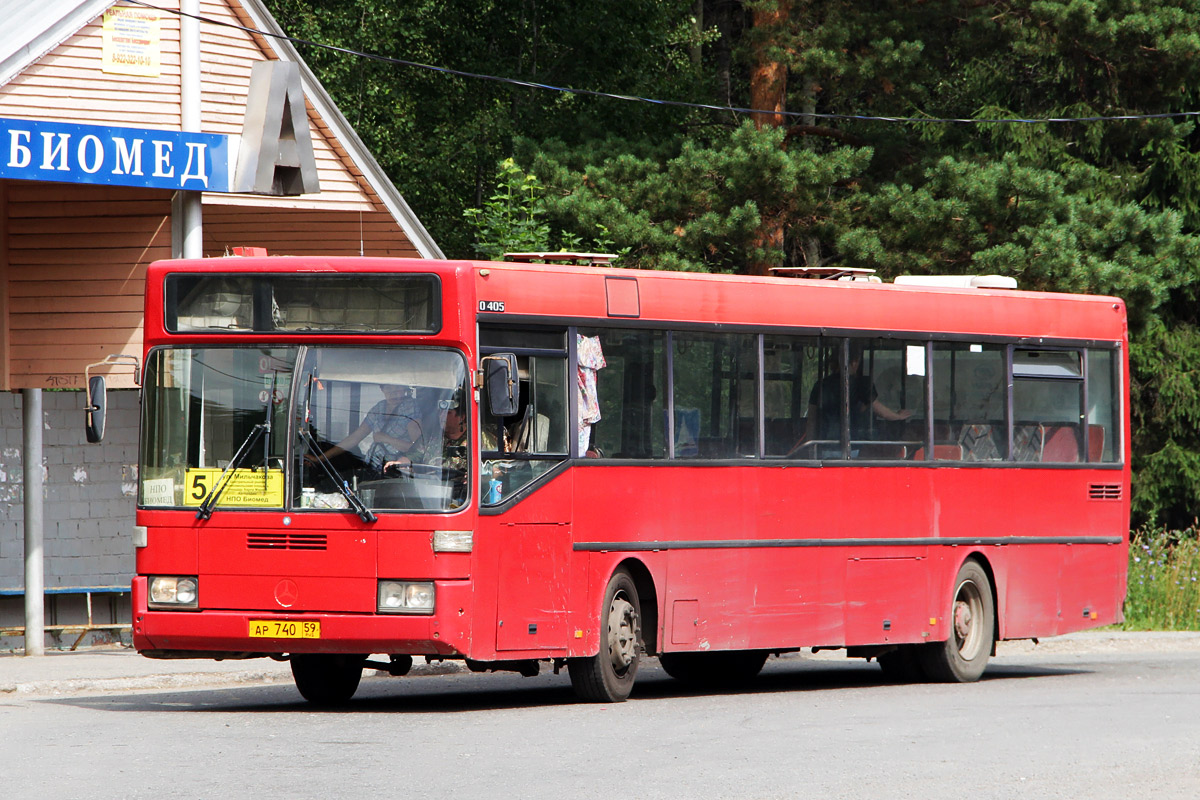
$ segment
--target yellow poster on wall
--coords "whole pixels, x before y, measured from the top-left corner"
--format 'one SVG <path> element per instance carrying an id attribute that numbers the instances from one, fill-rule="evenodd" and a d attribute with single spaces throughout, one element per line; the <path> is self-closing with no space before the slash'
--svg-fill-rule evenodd
<path id="1" fill-rule="evenodd" d="M 217 508 L 278 508 L 284 505 L 284 478 L 282 470 L 269 470 L 265 475 L 261 470 L 237 469 L 226 477 L 226 485 L 217 504 Z M 224 470 L 217 468 L 192 468 L 185 472 L 184 506 L 199 507 L 214 489 Z"/>
<path id="2" fill-rule="evenodd" d="M 159 77 L 161 69 L 161 36 L 159 12 L 149 9 L 116 6 L 110 8 L 103 13 L 102 36 L 102 72 L 152 77 Z"/>

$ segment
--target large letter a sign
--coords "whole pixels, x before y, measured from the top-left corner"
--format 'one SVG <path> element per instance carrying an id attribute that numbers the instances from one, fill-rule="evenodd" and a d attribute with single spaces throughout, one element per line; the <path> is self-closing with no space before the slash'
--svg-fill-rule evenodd
<path id="1" fill-rule="evenodd" d="M 298 64 L 288 62 L 263 61 L 253 64 L 233 192 L 275 195 L 296 195 L 320 192 Z"/>

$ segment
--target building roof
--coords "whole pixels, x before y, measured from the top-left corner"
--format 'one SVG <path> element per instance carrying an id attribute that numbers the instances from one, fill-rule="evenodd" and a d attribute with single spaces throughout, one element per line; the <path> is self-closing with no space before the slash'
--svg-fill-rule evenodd
<path id="1" fill-rule="evenodd" d="M 298 64 L 306 97 L 327 125 L 419 253 L 425 258 L 444 258 L 442 252 L 344 116 L 290 41 L 278 37 L 285 34 L 260 0 L 224 0 L 231 6 L 239 8 L 253 21 L 253 26 L 264 33 L 271 34 L 270 45 L 280 60 Z M 0 28 L 0 86 L 5 85 L 116 3 L 112 0 L 0 0 L 0 18 L 5 22 Z"/>

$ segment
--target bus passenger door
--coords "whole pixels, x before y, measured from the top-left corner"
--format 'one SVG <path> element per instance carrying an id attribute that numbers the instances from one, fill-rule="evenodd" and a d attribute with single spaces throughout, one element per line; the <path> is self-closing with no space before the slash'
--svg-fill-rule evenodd
<path id="1" fill-rule="evenodd" d="M 565 522 L 533 523 L 514 523 L 501 524 L 498 581 L 496 650 L 501 651 L 566 648 L 567 644 L 568 557 L 571 549 L 569 524 Z"/>

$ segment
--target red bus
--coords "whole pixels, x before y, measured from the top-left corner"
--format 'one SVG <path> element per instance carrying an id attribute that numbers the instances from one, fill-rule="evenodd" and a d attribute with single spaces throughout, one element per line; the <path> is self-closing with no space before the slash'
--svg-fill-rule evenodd
<path id="1" fill-rule="evenodd" d="M 716 684 L 753 677 L 769 655 L 814 647 L 875 660 L 893 680 L 978 680 L 998 640 L 1044 637 L 1121 621 L 1126 584 L 1130 474 L 1126 318 L 1120 299 L 998 289 L 686 274 L 544 264 L 345 258 L 270 257 L 158 262 L 148 269 L 133 621 L 134 646 L 150 658 L 287 658 L 302 696 L 321 704 L 348 700 L 366 666 L 405 675 L 415 659 L 463 659 L 470 669 L 537 673 L 540 665 L 566 666 L 577 694 L 592 701 L 624 701 L 646 655 L 679 680 Z"/>

